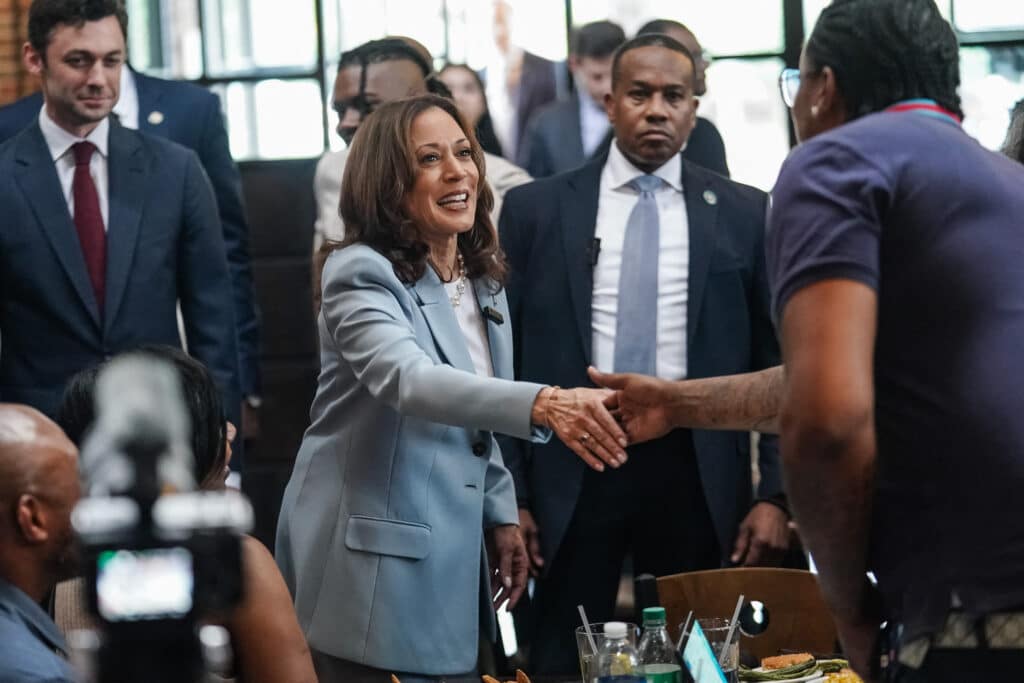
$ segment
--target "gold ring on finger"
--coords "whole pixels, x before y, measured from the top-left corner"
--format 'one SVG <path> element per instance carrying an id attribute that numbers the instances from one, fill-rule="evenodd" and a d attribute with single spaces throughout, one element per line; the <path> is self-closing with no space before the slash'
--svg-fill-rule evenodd
<path id="1" fill-rule="evenodd" d="M 589 433 L 585 432 L 579 437 L 579 442 L 585 443 L 591 438 Z"/>

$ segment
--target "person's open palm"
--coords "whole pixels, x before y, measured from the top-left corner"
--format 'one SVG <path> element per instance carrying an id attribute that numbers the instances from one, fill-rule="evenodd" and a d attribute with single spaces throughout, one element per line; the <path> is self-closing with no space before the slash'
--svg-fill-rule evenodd
<path id="1" fill-rule="evenodd" d="M 667 434 L 673 427 L 670 419 L 669 404 L 666 396 L 665 381 L 649 376 L 627 373 L 612 374 L 600 372 L 591 366 L 588 373 L 592 381 L 599 386 L 617 391 L 618 415 L 631 443 L 637 443 L 651 440 Z"/>

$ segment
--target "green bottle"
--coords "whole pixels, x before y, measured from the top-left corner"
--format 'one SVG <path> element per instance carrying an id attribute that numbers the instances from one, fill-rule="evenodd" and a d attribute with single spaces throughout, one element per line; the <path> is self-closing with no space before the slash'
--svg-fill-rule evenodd
<path id="1" fill-rule="evenodd" d="M 682 683 L 682 670 L 677 661 L 673 645 L 667 631 L 665 609 L 661 607 L 651 607 L 643 609 L 643 634 L 638 648 L 641 668 L 647 683 Z"/>

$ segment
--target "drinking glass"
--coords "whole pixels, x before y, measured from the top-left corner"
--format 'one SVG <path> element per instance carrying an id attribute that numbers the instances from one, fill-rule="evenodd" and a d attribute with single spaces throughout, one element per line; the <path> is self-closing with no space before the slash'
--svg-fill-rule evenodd
<path id="1" fill-rule="evenodd" d="M 583 625 L 576 628 L 575 632 L 582 679 L 582 683 L 594 683 L 598 676 L 597 653 L 591 649 L 590 643 Z M 604 622 L 588 624 L 596 646 L 600 650 L 604 641 Z M 627 623 L 627 639 L 635 648 L 637 640 L 637 628 L 635 624 Z"/>
<path id="2" fill-rule="evenodd" d="M 728 683 L 738 683 L 739 650 L 740 632 L 739 627 L 733 630 L 732 638 L 726 643 L 730 628 L 730 620 L 726 618 L 705 618 L 698 621 L 715 655 L 719 660 Z M 722 650 L 728 652 L 723 663 L 722 659 Z"/>

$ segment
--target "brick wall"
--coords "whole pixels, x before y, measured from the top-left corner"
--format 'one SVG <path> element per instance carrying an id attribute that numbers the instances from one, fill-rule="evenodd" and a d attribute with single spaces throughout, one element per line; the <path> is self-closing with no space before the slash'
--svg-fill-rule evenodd
<path id="1" fill-rule="evenodd" d="M 0 105 L 7 104 L 35 89 L 35 83 L 23 69 L 21 61 L 22 46 L 26 39 L 26 27 L 28 8 L 32 0 L 0 0 Z"/>

